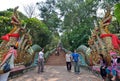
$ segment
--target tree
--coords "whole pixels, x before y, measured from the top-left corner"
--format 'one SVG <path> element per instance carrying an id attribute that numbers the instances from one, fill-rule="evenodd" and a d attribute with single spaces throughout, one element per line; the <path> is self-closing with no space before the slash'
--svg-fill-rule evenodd
<path id="1" fill-rule="evenodd" d="M 40 17 L 43 18 L 43 22 L 47 25 L 50 30 L 54 31 L 58 28 L 62 33 L 62 35 L 61 39 L 64 46 L 71 49 L 77 48 L 80 44 L 84 44 L 87 45 L 88 38 L 90 34 L 90 29 L 93 29 L 95 26 L 96 23 L 99 27 L 99 21 L 102 19 L 99 17 L 97 17 L 97 13 L 95 12 L 99 9 L 97 8 L 101 8 L 105 10 L 106 10 L 106 5 L 108 4 L 112 6 L 113 5 L 116 3 L 117 3 L 118 0 L 46 0 L 46 2 L 39 3 L 37 4 L 40 11 L 41 12 Z M 116 22 L 115 22 L 111 24 L 109 28 L 114 32 L 117 27 L 112 30 L 113 27 L 118 25 L 117 24 Z"/>
<path id="2" fill-rule="evenodd" d="M 117 4 L 113 7 L 115 7 L 114 14 L 117 20 L 113 22 L 113 26 L 115 27 L 115 31 L 116 33 L 120 33 L 120 13 L 119 15 L 120 11 L 120 3 Z"/>
<path id="3" fill-rule="evenodd" d="M 74 47 L 80 46 L 78 45 L 81 43 L 86 44 L 86 42 L 85 42 L 88 37 L 90 31 L 89 30 L 89 29 L 94 27 L 94 23 L 93 20 L 97 19 L 96 15 L 96 11 L 98 7 L 95 7 L 99 4 L 98 3 L 97 1 L 89 0 L 85 0 L 87 1 L 81 0 L 82 1 L 78 0 L 47 0 L 46 2 L 38 3 L 37 4 L 40 11 L 41 12 L 40 17 L 43 18 L 43 22 L 47 25 L 50 30 L 54 32 L 54 30 L 55 32 L 57 28 L 58 29 L 63 32 L 70 32 L 68 33 L 63 33 L 62 38 L 66 38 L 67 36 L 67 40 L 65 40 L 69 42 L 68 46 L 69 45 L 70 45 Z M 84 31 L 88 32 L 89 33 L 82 34 Z M 82 38 L 82 40 L 80 41 L 76 41 L 79 40 Z M 82 29 L 83 31 L 81 31 Z"/>
<path id="4" fill-rule="evenodd" d="M 25 11 L 28 18 L 36 17 L 37 16 L 36 11 L 36 5 L 30 4 L 26 6 L 24 6 L 24 11 Z"/>
<path id="5" fill-rule="evenodd" d="M 10 24 L 11 20 L 11 19 L 7 17 L 3 16 L 0 16 L 0 37 L 4 35 L 10 31 L 12 27 L 11 22 Z"/>
<path id="6" fill-rule="evenodd" d="M 46 25 L 41 21 L 36 18 L 30 18 L 25 20 L 26 24 L 26 25 L 30 30 L 31 36 L 32 34 L 33 43 L 36 44 L 40 45 L 41 47 L 45 47 L 46 45 L 50 43 L 51 37 L 51 33 L 48 29 Z"/>
<path id="7" fill-rule="evenodd" d="M 38 1 L 37 5 L 40 12 L 40 16 L 43 20 L 43 21 L 52 32 L 53 32 L 56 31 L 54 32 L 58 31 L 59 26 L 60 28 L 60 23 L 61 21 L 58 14 L 56 7 L 56 0 L 48 0 L 45 2 L 41 2 L 39 3 Z"/>
<path id="8" fill-rule="evenodd" d="M 69 48 L 70 47 L 71 50 L 77 48 L 80 44 L 84 44 L 87 45 L 88 36 L 90 35 L 90 29 L 93 29 L 94 27 L 94 20 L 96 20 L 97 22 L 98 18 L 97 20 L 96 10 L 99 8 L 95 6 L 97 6 L 99 2 L 91 0 L 82 1 L 76 0 L 60 0 L 57 2 L 59 2 L 57 6 L 60 8 L 61 14 L 63 17 L 64 18 L 63 21 L 62 29 L 64 30 L 65 34 L 66 35 L 62 34 L 64 35 L 62 36 L 66 36 L 62 38 L 65 38 L 61 40 L 65 41 L 63 40 L 67 39 L 66 40 L 69 44 L 67 44 L 67 45 Z M 65 44 L 64 45 L 65 47 Z M 68 46 L 69 45 L 71 46 L 69 46 Z"/>

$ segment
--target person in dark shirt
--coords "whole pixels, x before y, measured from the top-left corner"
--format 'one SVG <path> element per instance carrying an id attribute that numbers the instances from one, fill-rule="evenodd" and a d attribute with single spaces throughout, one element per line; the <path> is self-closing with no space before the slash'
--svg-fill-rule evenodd
<path id="1" fill-rule="evenodd" d="M 106 72 L 106 67 L 107 69 L 106 64 L 106 62 L 104 57 L 103 54 L 99 54 L 100 58 L 100 73 L 103 79 L 103 81 L 105 81 L 107 73 Z"/>

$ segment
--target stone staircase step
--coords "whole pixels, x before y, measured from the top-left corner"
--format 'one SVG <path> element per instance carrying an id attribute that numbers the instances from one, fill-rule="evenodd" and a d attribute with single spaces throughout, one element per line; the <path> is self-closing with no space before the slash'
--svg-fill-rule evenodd
<path id="1" fill-rule="evenodd" d="M 65 65 L 66 63 L 65 58 L 65 54 L 62 50 L 59 55 L 58 57 L 55 53 L 51 54 L 47 61 L 46 65 Z"/>

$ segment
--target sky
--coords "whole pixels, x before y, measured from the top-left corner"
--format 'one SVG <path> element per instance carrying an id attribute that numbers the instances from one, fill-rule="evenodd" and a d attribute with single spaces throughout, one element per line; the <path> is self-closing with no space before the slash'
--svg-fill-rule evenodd
<path id="1" fill-rule="evenodd" d="M 10 8 L 16 8 L 14 7 L 19 6 L 19 9 L 18 10 L 25 14 L 24 7 L 25 6 L 31 4 L 36 4 L 37 2 L 46 1 L 44 0 L 1 0 L 0 3 L 0 11 L 6 10 Z"/>
<path id="2" fill-rule="evenodd" d="M 44 1 L 43 2 L 47 0 L 1 0 L 0 3 L 0 11 L 6 10 L 10 8 L 16 8 L 14 7 L 19 6 L 19 9 L 18 10 L 22 12 L 22 13 L 26 15 L 25 11 L 24 10 L 24 6 L 26 6 L 30 4 L 34 5 L 38 2 Z M 99 16 L 103 16 L 104 11 L 100 9 L 97 11 L 97 15 Z"/>

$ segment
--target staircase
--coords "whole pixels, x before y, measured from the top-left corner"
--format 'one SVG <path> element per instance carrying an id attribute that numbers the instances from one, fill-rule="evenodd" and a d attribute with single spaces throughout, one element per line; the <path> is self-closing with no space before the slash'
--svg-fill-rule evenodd
<path id="1" fill-rule="evenodd" d="M 54 65 L 58 66 L 56 65 L 61 66 L 67 65 L 66 64 L 65 55 L 65 52 L 64 51 L 60 51 L 59 56 L 58 55 L 57 56 L 55 52 L 49 56 L 48 60 L 47 61 L 46 65 L 53 65 L 56 66 Z"/>

